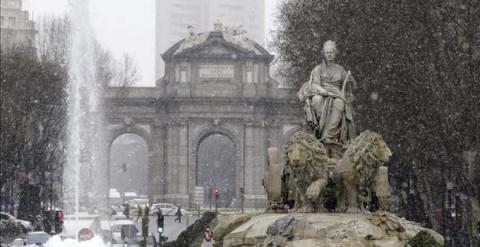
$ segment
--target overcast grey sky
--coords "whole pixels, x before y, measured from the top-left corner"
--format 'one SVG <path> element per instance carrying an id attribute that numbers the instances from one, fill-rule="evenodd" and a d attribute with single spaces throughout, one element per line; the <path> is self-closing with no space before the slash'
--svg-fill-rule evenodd
<path id="1" fill-rule="evenodd" d="M 94 28 L 97 38 L 104 47 L 112 52 L 114 56 L 119 60 L 124 53 L 132 55 L 137 63 L 142 77 L 136 86 L 154 86 L 155 48 L 155 0 L 90 0 L 91 14 L 91 22 Z M 23 8 L 30 11 L 35 19 L 45 15 L 62 15 L 68 12 L 68 0 L 23 0 Z M 266 0 L 266 19 L 267 27 L 266 36 L 268 41 L 270 32 L 273 27 L 273 17 L 276 13 L 277 5 L 281 0 Z"/>

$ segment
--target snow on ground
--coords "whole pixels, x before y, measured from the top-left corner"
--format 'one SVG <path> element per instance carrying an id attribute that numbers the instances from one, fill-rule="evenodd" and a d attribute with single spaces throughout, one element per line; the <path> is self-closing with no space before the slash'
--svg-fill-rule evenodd
<path id="1" fill-rule="evenodd" d="M 74 239 L 66 238 L 68 239 L 61 240 L 60 236 L 56 235 L 55 235 L 47 242 L 45 246 L 48 247 L 106 247 L 106 246 L 101 238 L 97 236 L 87 241 L 78 242 Z"/>
<path id="2" fill-rule="evenodd" d="M 80 212 L 78 218 L 78 223 L 75 219 L 75 215 L 68 215 L 65 217 L 64 224 L 64 233 L 62 233 L 62 235 L 67 237 L 74 238 L 79 231 L 84 228 L 90 228 L 94 220 L 98 215 L 89 215 L 89 214 L 85 212 Z"/>

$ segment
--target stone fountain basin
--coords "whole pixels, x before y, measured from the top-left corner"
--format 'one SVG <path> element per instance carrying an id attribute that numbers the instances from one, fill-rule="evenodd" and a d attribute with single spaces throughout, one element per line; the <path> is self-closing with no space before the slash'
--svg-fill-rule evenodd
<path id="1" fill-rule="evenodd" d="M 444 238 L 433 230 L 424 228 L 418 224 L 396 216 L 390 213 L 366 214 L 317 213 L 306 214 L 294 213 L 290 214 L 263 214 L 254 216 L 249 220 L 235 229 L 223 238 L 223 247 L 229 247 L 252 246 L 263 246 L 263 243 L 267 237 L 267 228 L 282 217 L 291 216 L 295 218 L 293 225 L 293 236 L 289 240 L 285 242 L 285 246 L 293 247 L 294 246 L 305 247 L 310 246 L 347 247 L 351 246 L 360 247 L 372 247 L 376 246 L 389 247 L 404 247 L 406 243 L 420 232 L 425 230 L 442 247 Z"/>

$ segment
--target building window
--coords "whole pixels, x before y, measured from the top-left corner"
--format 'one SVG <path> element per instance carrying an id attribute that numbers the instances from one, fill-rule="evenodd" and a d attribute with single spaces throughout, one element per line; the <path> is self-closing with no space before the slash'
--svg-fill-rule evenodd
<path id="1" fill-rule="evenodd" d="M 180 82 L 183 83 L 187 82 L 187 71 L 185 70 L 181 70 L 180 75 Z"/>
<path id="2" fill-rule="evenodd" d="M 246 76 L 245 81 L 248 83 L 252 83 L 254 82 L 253 77 L 253 68 L 254 66 L 253 61 L 247 61 L 246 66 Z"/>
<path id="3" fill-rule="evenodd" d="M 15 27 L 16 25 L 16 17 L 8 17 L 8 26 L 11 27 Z"/>
<path id="4" fill-rule="evenodd" d="M 254 83 L 258 83 L 259 81 L 259 65 L 257 64 L 255 64 L 253 68 L 254 69 L 253 72 L 253 81 Z"/>
<path id="5" fill-rule="evenodd" d="M 247 71 L 246 78 L 247 76 L 246 81 L 248 83 L 252 83 L 253 81 L 253 72 L 251 71 Z"/>
<path id="6" fill-rule="evenodd" d="M 181 62 L 179 68 L 180 66 L 180 76 L 179 81 L 182 83 L 186 83 L 188 80 L 188 74 L 189 68 L 189 64 L 187 63 Z"/>

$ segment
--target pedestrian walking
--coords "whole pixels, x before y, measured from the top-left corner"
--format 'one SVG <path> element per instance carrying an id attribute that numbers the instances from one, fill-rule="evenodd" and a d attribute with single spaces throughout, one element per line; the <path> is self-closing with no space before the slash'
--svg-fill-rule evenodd
<path id="1" fill-rule="evenodd" d="M 175 222 L 177 222 L 181 223 L 182 215 L 181 211 L 181 207 L 178 207 L 177 211 L 175 215 L 177 216 L 175 220 Z"/>
<path id="2" fill-rule="evenodd" d="M 129 215 L 130 213 L 130 208 L 129 204 L 125 204 L 125 207 L 123 213 L 126 217 L 128 219 L 130 219 Z"/>
<path id="3" fill-rule="evenodd" d="M 148 217 L 150 214 L 150 209 L 148 205 L 145 205 L 144 216 L 148 218 Z"/>
<path id="4" fill-rule="evenodd" d="M 210 228 L 209 225 L 205 225 L 204 228 L 204 239 L 201 247 L 215 247 L 215 240 L 213 238 L 213 232 Z"/>
<path id="5" fill-rule="evenodd" d="M 142 218 L 143 215 L 141 206 L 139 205 L 137 205 L 137 210 L 138 208 L 137 213 L 138 211 L 137 217 L 135 221 L 138 222 L 139 219 Z"/>

